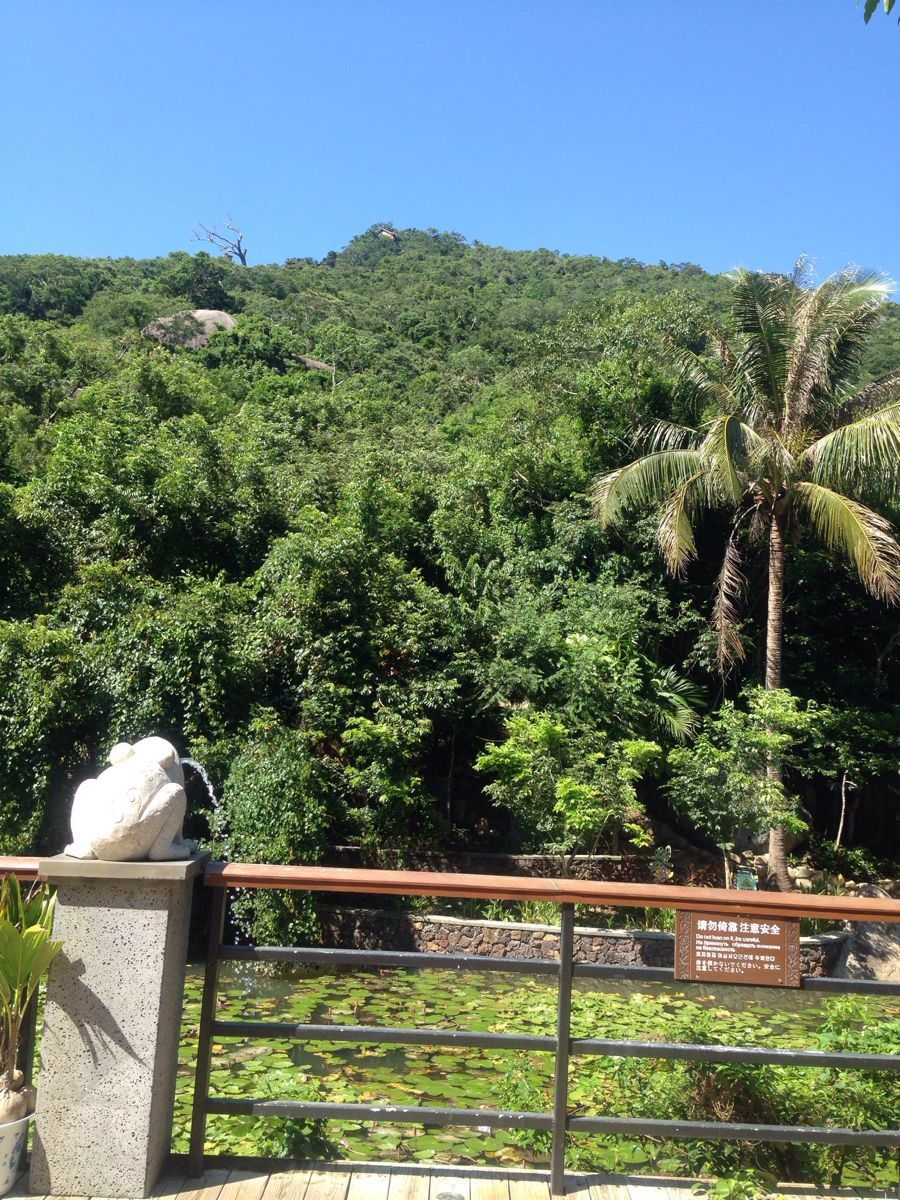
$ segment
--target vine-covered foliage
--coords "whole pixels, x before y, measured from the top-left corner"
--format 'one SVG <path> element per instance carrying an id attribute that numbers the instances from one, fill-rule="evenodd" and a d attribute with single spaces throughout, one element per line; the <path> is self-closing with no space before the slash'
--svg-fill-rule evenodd
<path id="1" fill-rule="evenodd" d="M 666 756 L 675 749 L 676 781 L 728 749 L 720 704 L 759 677 L 759 632 L 751 614 L 744 633 L 749 652 L 743 679 L 718 680 L 707 620 L 711 580 L 703 553 L 684 579 L 666 579 L 647 523 L 605 533 L 590 515 L 591 481 L 631 459 L 636 431 L 662 419 L 694 425 L 704 416 L 670 364 L 673 343 L 699 350 L 708 318 L 728 323 L 729 282 L 688 264 L 650 266 L 542 251 L 511 252 L 429 229 L 383 237 L 375 226 L 336 254 L 245 268 L 200 253 L 149 260 L 85 260 L 52 255 L 0 257 L 0 851 L 60 849 L 71 792 L 117 741 L 159 732 L 208 767 L 222 799 L 210 832 L 237 858 L 317 861 L 335 844 L 358 843 L 373 854 L 436 842 L 576 851 L 650 839 L 653 818 L 677 819 Z M 896 617 L 860 592 L 845 571 L 804 544 L 791 556 L 784 677 L 798 712 L 828 720 L 836 738 L 809 734 L 787 782 L 820 837 L 833 836 L 853 774 L 843 837 L 890 853 L 898 808 L 889 763 L 900 674 Z M 197 349 L 161 344 L 140 332 L 149 321 L 194 307 L 223 308 L 238 319 Z M 900 364 L 900 310 L 890 305 L 862 370 L 868 378 Z M 254 913 L 268 934 L 304 923 L 301 908 Z M 208 838 L 205 796 L 192 785 L 195 833 Z M 697 539 L 718 536 L 714 517 Z"/>

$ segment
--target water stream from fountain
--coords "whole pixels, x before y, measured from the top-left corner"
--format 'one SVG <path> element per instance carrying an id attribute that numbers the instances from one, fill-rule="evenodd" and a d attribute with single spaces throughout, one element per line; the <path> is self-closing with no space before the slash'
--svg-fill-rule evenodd
<path id="1" fill-rule="evenodd" d="M 226 860 L 231 858 L 230 846 L 224 813 L 210 778 L 205 768 L 198 761 L 188 757 L 182 756 L 180 760 L 182 764 L 190 767 L 199 775 L 205 786 L 210 799 L 212 810 L 211 831 L 217 842 L 221 846 Z"/>

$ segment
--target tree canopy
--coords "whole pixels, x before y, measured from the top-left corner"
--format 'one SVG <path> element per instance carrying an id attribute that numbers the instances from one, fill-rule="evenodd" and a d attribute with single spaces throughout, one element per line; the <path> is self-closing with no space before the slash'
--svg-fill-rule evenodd
<path id="1" fill-rule="evenodd" d="M 730 524 L 715 591 L 713 618 L 717 639 L 717 662 L 721 670 L 746 656 L 738 625 L 740 603 L 746 585 L 745 558 L 747 546 L 764 545 L 767 551 L 766 689 L 781 689 L 786 542 L 805 531 L 824 548 L 846 557 L 870 595 L 892 604 L 900 600 L 900 549 L 888 519 L 862 501 L 888 508 L 900 500 L 900 371 L 893 372 L 855 393 L 850 386 L 858 374 L 867 341 L 881 317 L 888 286 L 877 275 L 850 268 L 812 288 L 802 262 L 790 278 L 743 271 L 735 273 L 731 333 L 709 328 L 702 351 L 673 344 L 672 355 L 694 392 L 705 423 L 700 431 L 663 420 L 650 431 L 648 454 L 601 477 L 595 486 L 595 505 L 602 523 L 621 520 L 628 507 L 641 504 L 658 507 L 657 541 L 669 570 L 679 575 L 697 554 L 695 522 L 704 511 L 724 509 Z M 782 887 L 789 887 L 781 829 L 773 829 L 769 862 Z M 769 786 L 781 787 L 776 754 L 769 753 Z"/>
<path id="2" fill-rule="evenodd" d="M 158 732 L 208 767 L 222 799 L 217 811 L 191 785 L 196 833 L 212 832 L 235 857 L 321 858 L 332 845 L 355 843 L 376 851 L 430 844 L 572 849 L 640 844 L 660 821 L 681 821 L 669 788 L 671 751 L 688 751 L 726 699 L 749 712 L 739 688 L 765 678 L 759 615 L 765 580 L 747 565 L 742 669 L 722 684 L 706 616 L 716 573 L 705 552 L 728 531 L 715 511 L 696 520 L 683 574 L 672 578 L 658 559 L 650 517 L 604 531 L 592 516 L 591 483 L 631 462 L 639 431 L 695 424 L 702 388 L 680 368 L 685 354 L 715 372 L 713 328 L 734 332 L 733 282 L 689 264 L 652 264 L 491 247 L 454 234 L 374 226 L 323 259 L 245 266 L 201 253 L 144 260 L 7 255 L 0 267 L 0 850 L 60 849 L 70 794 L 118 740 Z M 896 776 L 883 769 L 883 740 L 896 730 L 900 638 L 861 543 L 843 566 L 812 540 L 793 547 L 786 563 L 784 673 L 799 709 L 847 713 L 841 744 L 854 774 L 852 839 L 887 854 L 898 845 Z M 841 816 L 841 769 L 832 755 L 812 751 L 790 778 L 818 834 L 834 836 Z M 238 320 L 194 349 L 162 345 L 140 332 L 152 319 L 198 307 L 220 307 Z M 853 368 L 861 389 L 900 364 L 900 309 L 888 303 Z M 814 452 L 802 480 L 858 494 L 869 481 L 834 439 Z M 818 513 L 826 542 L 849 536 L 831 508 Z M 735 450 L 737 421 L 717 425 L 718 446 Z M 259 921 L 301 921 L 303 913 L 271 911 Z M 528 815 L 537 795 L 546 818 L 539 828 Z M 861 563 L 875 596 L 853 584 Z M 874 426 L 856 441 L 873 446 Z"/>

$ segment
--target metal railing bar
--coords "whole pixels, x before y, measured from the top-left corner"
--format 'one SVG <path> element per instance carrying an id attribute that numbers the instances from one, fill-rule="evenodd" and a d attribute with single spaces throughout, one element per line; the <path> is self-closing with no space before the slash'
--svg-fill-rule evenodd
<path id="1" fill-rule="evenodd" d="M 332 1042 L 352 1042 L 527 1050 L 545 1052 L 555 1051 L 556 1039 L 550 1036 L 426 1028 L 390 1027 L 326 1023 L 310 1024 L 285 1022 L 224 1020 L 213 1022 L 212 1033 L 221 1037 Z M 700 1043 L 673 1043 L 616 1039 L 572 1038 L 570 1042 L 570 1054 L 718 1062 L 743 1062 L 747 1064 L 900 1071 L 900 1056 L 895 1055 L 760 1047 L 739 1047 Z"/>
<path id="2" fill-rule="evenodd" d="M 444 1126 L 464 1125 L 551 1130 L 553 1122 L 551 1114 L 472 1108 L 427 1107 L 275 1100 L 258 1098 L 229 1098 L 208 1096 L 206 1100 L 206 1111 L 217 1114 L 329 1120 L 344 1119 Z M 884 1147 L 900 1146 L 900 1130 L 859 1130 L 836 1127 L 778 1125 L 591 1116 L 570 1116 L 567 1123 L 571 1132 L 601 1133 L 703 1140 L 729 1140 L 767 1142 L 806 1142 Z"/>
<path id="3" fill-rule="evenodd" d="M 618 980 L 631 980 L 650 983 L 655 982 L 671 983 L 675 982 L 674 968 L 666 967 L 632 966 L 624 965 L 574 962 L 573 973 L 576 978 L 600 978 Z"/>
<path id="4" fill-rule="evenodd" d="M 484 955 L 443 954 L 415 951 L 399 951 L 312 947 L 262 947 L 222 945 L 219 959 L 237 961 L 271 961 L 301 965 L 362 965 L 408 969 L 447 969 L 461 971 L 497 971 L 524 974 L 556 975 L 559 961 L 548 959 L 528 959 L 496 957 Z M 585 963 L 574 962 L 574 978 L 597 978 L 652 983 L 683 984 L 687 981 L 675 980 L 674 968 Z M 817 976 L 802 976 L 801 988 L 814 991 L 845 992 L 888 996 L 900 994 L 900 983 L 879 980 L 845 979 Z"/>
<path id="5" fill-rule="evenodd" d="M 353 1042 L 528 1050 L 552 1053 L 557 1040 L 551 1036 L 427 1028 L 391 1027 L 326 1023 L 311 1024 L 286 1022 L 224 1020 L 213 1022 L 212 1033 L 221 1037 L 332 1042 Z M 900 1071 L 900 1055 L 756 1047 L 739 1047 L 702 1043 L 673 1043 L 616 1039 L 572 1038 L 570 1042 L 570 1054 L 719 1062 L 743 1062 L 747 1064 Z"/>
<path id="6" fill-rule="evenodd" d="M 848 978 L 841 978 L 822 976 L 802 976 L 801 981 L 801 987 L 806 990 L 832 992 L 854 992 L 864 994 L 889 996 L 894 995 L 900 995 L 900 982 L 883 980 Z"/>
<path id="7" fill-rule="evenodd" d="M 649 967 L 575 962 L 574 972 L 575 978 L 602 978 L 664 983 L 685 986 L 689 981 L 675 979 L 674 967 Z M 900 995 L 900 982 L 876 980 L 803 975 L 801 979 L 801 988 L 805 990 L 844 993 L 844 992 L 886 996 Z"/>
<path id="8" fill-rule="evenodd" d="M 423 1028 L 402 1028 L 371 1026 L 330 1024 L 302 1024 L 261 1021 L 216 1021 L 213 1025 L 213 1033 L 222 1037 L 231 1037 L 318 1041 L 327 1042 L 356 1042 L 508 1049 L 554 1052 L 557 1040 L 551 1036 L 546 1036 L 462 1030 L 458 1031 Z"/>
<path id="9" fill-rule="evenodd" d="M 223 889 L 213 894 L 209 917 L 207 953 L 198 1037 L 198 1043 L 189 1149 L 189 1172 L 195 1176 L 200 1175 L 203 1169 L 207 1107 L 205 1102 L 209 1086 L 212 1049 L 212 1035 L 218 987 L 220 951 L 226 913 L 227 891 Z"/>
<path id="10" fill-rule="evenodd" d="M 570 1032 L 574 944 L 574 904 L 563 904 L 561 912 L 560 939 L 559 947 L 556 1050 L 554 1069 L 553 1114 L 553 1132 L 551 1150 L 550 1190 L 553 1197 L 563 1196 L 565 1192 L 564 1178 L 566 1137 L 568 1108 L 568 1079 L 570 1044 Z"/>
<path id="11" fill-rule="evenodd" d="M 672 1043 L 609 1039 L 576 1038 L 571 1041 L 571 1053 L 575 1055 L 600 1055 L 618 1057 L 635 1057 L 674 1060 L 696 1060 L 725 1063 L 738 1062 L 760 1065 L 843 1068 L 900 1071 L 900 1056 L 887 1054 L 873 1054 L 778 1048 L 721 1046 L 712 1044 Z"/>
<path id="12" fill-rule="evenodd" d="M 623 1134 L 631 1137 L 640 1136 L 683 1138 L 702 1140 L 728 1140 L 770 1142 L 802 1142 L 889 1147 L 900 1147 L 900 1130 L 858 1130 L 834 1127 L 751 1124 L 592 1116 L 573 1116 L 568 1120 L 571 1132 Z"/>
<path id="13" fill-rule="evenodd" d="M 460 1108 L 372 1105 L 353 1103 L 303 1102 L 252 1098 L 227 1098 L 210 1096 L 205 1100 L 208 1113 L 313 1119 L 343 1119 L 383 1121 L 432 1125 L 481 1125 L 496 1128 L 522 1128 L 538 1130 L 551 1130 L 552 1118 L 550 1114 L 471 1108 Z"/>
<path id="14" fill-rule="evenodd" d="M 460 971 L 501 971 L 522 974 L 540 974 L 555 975 L 558 971 L 558 962 L 554 960 L 509 958 L 405 951 L 392 951 L 305 947 L 255 947 L 226 945 L 221 947 L 220 957 L 224 960 L 263 961 L 317 965 L 363 965 L 400 968 L 413 970 L 426 969 L 448 969 Z"/>

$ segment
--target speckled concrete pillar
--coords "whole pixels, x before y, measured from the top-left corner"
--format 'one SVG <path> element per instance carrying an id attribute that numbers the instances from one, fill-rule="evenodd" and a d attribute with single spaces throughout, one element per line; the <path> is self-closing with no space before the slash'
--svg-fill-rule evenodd
<path id="1" fill-rule="evenodd" d="M 187 861 L 170 863 L 120 863 L 76 860 L 63 855 L 41 862 L 39 872 L 58 888 L 54 933 L 64 945 L 49 973 L 43 1031 L 30 1189 L 38 1195 L 149 1197 L 169 1153 L 192 886 L 209 855 L 200 854 Z"/>

